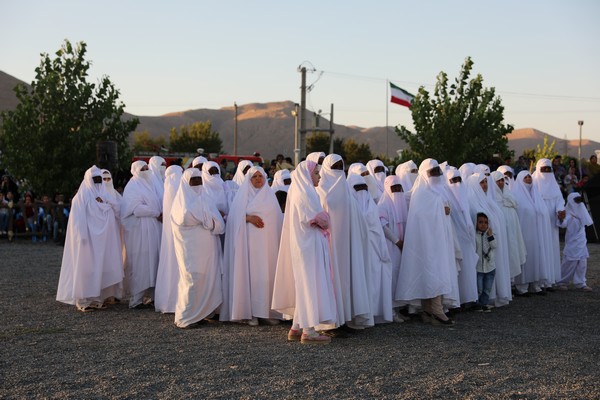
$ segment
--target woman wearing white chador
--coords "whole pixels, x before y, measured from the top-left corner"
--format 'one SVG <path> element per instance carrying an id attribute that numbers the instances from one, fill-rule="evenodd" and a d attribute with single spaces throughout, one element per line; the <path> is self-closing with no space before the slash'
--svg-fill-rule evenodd
<path id="1" fill-rule="evenodd" d="M 56 299 L 61 302 L 78 306 L 78 310 L 85 311 L 95 308 L 103 308 L 103 301 L 110 297 L 121 298 L 123 275 L 123 263 L 118 220 L 119 206 L 107 193 L 102 182 L 101 170 L 94 165 L 85 172 L 84 179 L 72 201 Z"/>
<path id="2" fill-rule="evenodd" d="M 521 274 L 515 277 L 514 282 L 518 293 L 523 294 L 529 291 L 534 292 L 540 292 L 542 286 L 547 285 L 551 278 L 551 270 L 547 267 L 549 263 L 548 258 L 551 252 L 552 240 L 551 234 L 552 230 L 544 201 L 532 183 L 532 178 L 528 171 L 524 170 L 519 173 L 512 185 L 512 192 L 519 205 L 517 211 L 527 255 Z"/>
<path id="3" fill-rule="evenodd" d="M 144 161 L 135 161 L 130 168 L 133 176 L 124 189 L 121 211 L 121 222 L 123 226 L 124 238 L 126 249 L 126 261 L 125 276 L 126 290 L 130 297 L 129 307 L 136 307 L 143 303 L 148 304 L 152 303 L 154 298 L 154 290 L 158 265 L 162 230 L 162 204 L 159 200 L 153 186 L 151 172 Z"/>
<path id="4" fill-rule="evenodd" d="M 338 310 L 339 325 L 347 323 L 356 328 L 374 325 L 369 298 L 365 270 L 365 265 L 368 259 L 367 252 L 367 234 L 365 226 L 361 224 L 357 204 L 349 189 L 344 172 L 342 158 L 336 154 L 331 154 L 325 157 L 320 172 L 321 180 L 317 189 L 324 210 L 330 215 L 330 241 L 334 273 L 333 278 Z"/>
<path id="5" fill-rule="evenodd" d="M 174 313 L 177 300 L 177 291 L 179 276 L 179 270 L 176 257 L 172 231 L 172 227 L 170 221 L 171 210 L 174 199 L 179 187 L 183 171 L 181 167 L 177 165 L 172 165 L 167 168 L 165 175 L 163 203 L 163 217 L 161 245 L 155 292 L 155 310 L 164 313 Z"/>
<path id="6" fill-rule="evenodd" d="M 379 189 L 374 177 L 370 173 L 366 166 L 361 163 L 354 163 L 349 166 L 348 171 L 348 177 L 354 174 L 362 176 L 366 182 L 368 189 L 369 193 L 374 200 L 381 197 L 381 193 L 379 193 Z"/>
<path id="7" fill-rule="evenodd" d="M 153 156 L 149 159 L 148 166 L 149 169 L 152 173 L 152 181 L 153 185 L 162 207 L 162 203 L 164 194 L 164 185 L 166 170 L 166 161 L 163 157 L 157 156 Z"/>
<path id="8" fill-rule="evenodd" d="M 547 210 L 547 215 L 550 221 L 552 242 L 548 259 L 551 274 L 550 279 L 546 286 L 550 286 L 555 283 L 561 280 L 561 262 L 560 257 L 559 224 L 559 219 L 564 219 L 565 214 L 564 199 L 561 192 L 553 172 L 552 163 L 549 159 L 543 159 L 538 160 L 535 171 L 532 175 L 533 183 L 544 202 Z"/>
<path id="9" fill-rule="evenodd" d="M 287 193 L 289 189 L 289 183 L 291 180 L 290 170 L 284 169 L 276 172 L 273 178 L 273 181 L 271 186 L 271 190 L 275 193 L 278 191 L 283 191 Z"/>
<path id="10" fill-rule="evenodd" d="M 288 340 L 299 340 L 299 329 L 310 330 L 317 326 L 335 324 L 338 319 L 336 312 L 336 302 L 334 294 L 330 253 L 328 239 L 328 217 L 321 205 L 319 197 L 314 186 L 319 183 L 317 163 L 307 160 L 298 164 L 292 174 L 292 181 L 288 194 L 282 232 L 271 308 L 287 316 L 293 316 L 293 325 L 288 335 Z"/>
<path id="11" fill-rule="evenodd" d="M 258 319 L 281 319 L 281 314 L 271 310 L 271 305 L 283 215 L 275 194 L 267 184 L 267 177 L 262 167 L 254 166 L 249 169 L 233 201 L 228 218 L 225 238 L 223 286 L 224 301 L 220 314 L 220 320 L 243 321 L 248 319 L 253 326 L 258 323 Z"/>
<path id="12" fill-rule="evenodd" d="M 374 159 L 367 162 L 366 166 L 369 173 L 373 178 L 377 186 L 377 191 L 376 196 L 373 196 L 374 201 L 377 203 L 383 193 L 384 189 L 384 182 L 386 175 L 385 171 L 385 167 L 382 161 L 377 159 Z"/>
<path id="13" fill-rule="evenodd" d="M 495 262 L 496 270 L 493 288 L 489 299 L 495 299 L 493 304 L 497 307 L 507 305 L 512 299 L 510 269 L 508 255 L 509 250 L 505 217 L 499 205 L 486 194 L 490 190 L 487 177 L 484 173 L 473 173 L 467 180 L 467 185 L 469 189 L 469 197 L 470 211 L 473 223 L 475 224 L 477 220 L 477 213 L 482 212 L 488 217 L 489 225 L 492 229 L 496 241 Z"/>
<path id="14" fill-rule="evenodd" d="M 450 215 L 452 220 L 456 237 L 461 250 L 460 270 L 458 274 L 458 281 L 460 297 L 460 303 L 465 304 L 470 302 L 474 302 L 478 299 L 477 282 L 477 273 L 476 268 L 478 257 L 476 250 L 476 243 L 475 228 L 470 213 L 470 208 L 468 194 L 468 189 L 465 182 L 462 181 L 460 171 L 454 168 L 450 168 L 446 171 L 445 178 L 445 182 L 448 186 L 451 211 Z"/>
<path id="15" fill-rule="evenodd" d="M 396 298 L 400 303 L 423 307 L 428 322 L 451 325 L 453 322 L 443 313 L 443 305 L 450 307 L 460 307 L 459 299 L 453 229 L 450 217 L 450 208 L 445 193 L 445 186 L 441 171 L 436 160 L 426 158 L 419 167 L 419 175 L 412 189 L 412 195 L 409 210 L 402 256 L 402 264 L 395 293 Z"/>
<path id="16" fill-rule="evenodd" d="M 391 285 L 392 298 L 395 298 L 394 292 L 396 289 L 401 266 L 401 248 L 403 245 L 408 214 L 407 206 L 399 177 L 395 175 L 391 175 L 385 178 L 384 184 L 385 190 L 377 206 L 378 208 L 379 216 L 383 229 L 389 254 L 392 262 L 392 287 Z"/>
<path id="17" fill-rule="evenodd" d="M 519 205 L 508 187 L 505 183 L 505 177 L 500 171 L 492 171 L 488 179 L 490 187 L 488 193 L 501 209 L 505 218 L 507 233 L 510 277 L 513 278 L 521 273 L 522 267 L 526 259 L 526 251 L 521 228 L 517 211 Z"/>
<path id="18" fill-rule="evenodd" d="M 212 198 L 215 205 L 225 218 L 229 211 L 229 202 L 225 184 L 221 177 L 219 165 L 213 161 L 208 161 L 202 165 L 202 181 L 203 191 Z"/>
<path id="19" fill-rule="evenodd" d="M 222 256 L 220 240 L 218 235 L 222 234 L 225 230 L 224 220 L 212 201 L 203 191 L 200 178 L 201 174 L 197 168 L 190 168 L 184 172 L 171 209 L 171 221 L 176 254 L 180 274 L 179 278 L 177 302 L 175 312 L 175 323 L 179 328 L 184 328 L 196 323 L 209 316 L 218 308 L 222 301 L 221 280 Z"/>
<path id="20" fill-rule="evenodd" d="M 392 289 L 392 261 L 390 257 L 377 206 L 368 192 L 368 188 L 365 179 L 359 175 L 353 174 L 348 176 L 347 183 L 358 204 L 358 208 L 366 226 L 368 235 L 367 248 L 368 260 L 365 271 L 368 285 L 372 313 L 376 323 L 393 322 Z"/>

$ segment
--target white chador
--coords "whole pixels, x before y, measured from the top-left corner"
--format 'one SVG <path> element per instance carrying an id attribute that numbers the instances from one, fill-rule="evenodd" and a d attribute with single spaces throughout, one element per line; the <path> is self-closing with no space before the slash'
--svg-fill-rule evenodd
<path id="1" fill-rule="evenodd" d="M 170 222 L 171 209 L 176 194 L 179 187 L 183 171 L 181 167 L 177 165 L 172 165 L 167 168 L 165 175 L 163 203 L 163 216 L 162 233 L 160 253 L 155 292 L 155 310 L 164 313 L 174 313 L 177 300 L 177 291 L 179 276 L 179 270 L 176 257 L 171 223 Z"/>
<path id="2" fill-rule="evenodd" d="M 365 180 L 368 187 L 369 193 L 374 200 L 377 198 L 381 199 L 381 193 L 379 193 L 379 189 L 374 177 L 370 173 L 366 166 L 361 163 L 354 163 L 349 166 L 348 171 L 348 177 L 353 174 L 362 176 Z"/>
<path id="3" fill-rule="evenodd" d="M 116 216 L 119 212 L 119 204 L 111 199 L 104 188 L 101 178 L 101 170 L 94 165 L 85 172 L 84 178 L 77 193 L 72 200 L 56 300 L 65 303 L 75 305 L 81 310 L 85 310 L 89 307 L 96 308 L 101 308 L 104 300 L 110 297 L 121 298 L 123 275 L 123 263 L 118 220 Z M 99 182 L 95 183 L 94 178 Z"/>
<path id="4" fill-rule="evenodd" d="M 273 293 L 272 309 L 288 316 L 293 316 L 294 323 L 301 328 L 310 328 L 322 325 L 334 325 L 338 319 L 336 312 L 336 301 L 333 287 L 331 261 L 328 239 L 328 218 L 322 207 L 314 186 L 318 181 L 313 180 L 313 176 L 319 177 L 316 172 L 317 164 L 309 160 L 299 163 L 291 175 L 292 181 L 288 193 Z"/>
<path id="5" fill-rule="evenodd" d="M 377 159 L 374 159 L 367 162 L 366 166 L 369 173 L 374 179 L 376 183 L 377 187 L 377 194 L 373 198 L 376 203 L 378 202 L 384 190 L 384 182 L 386 175 L 385 171 L 385 167 L 382 161 Z"/>
<path id="6" fill-rule="evenodd" d="M 474 223 L 471 218 L 468 194 L 468 189 L 463 181 L 459 170 L 450 167 L 446 172 L 445 177 L 445 181 L 449 188 L 449 198 L 451 210 L 450 216 L 452 220 L 457 241 L 460 247 L 462 258 L 459 262 L 460 266 L 460 270 L 458 276 L 458 281 L 460 297 L 460 303 L 463 304 L 476 301 L 478 299 L 476 266 L 478 258 L 476 251 L 476 240 Z"/>
<path id="7" fill-rule="evenodd" d="M 566 212 L 566 216 L 561 225 L 562 228 L 566 228 L 565 241 L 565 245 L 563 253 L 561 285 L 568 285 L 572 282 L 575 287 L 586 291 L 590 291 L 586 284 L 587 260 L 589 256 L 585 228 L 592 225 L 593 221 L 585 206 L 581 201 L 581 195 L 578 193 L 570 193 L 567 199 Z M 579 198 L 580 202 L 575 201 Z"/>
<path id="8" fill-rule="evenodd" d="M 274 193 L 278 191 L 282 191 L 287 192 L 289 188 L 289 184 L 284 183 L 286 180 L 291 179 L 290 170 L 284 169 L 276 172 L 273 178 L 273 182 L 272 183 L 271 188 Z"/>
<path id="9" fill-rule="evenodd" d="M 395 293 L 396 298 L 400 303 L 421 306 L 421 300 L 441 298 L 440 309 L 442 304 L 448 307 L 460 307 L 457 276 L 458 274 L 455 253 L 453 229 L 450 216 L 446 215 L 445 208 L 448 204 L 445 194 L 444 176 L 429 176 L 428 172 L 438 166 L 437 160 L 425 159 L 419 167 L 419 175 L 412 189 L 412 194 L 408 214 L 402 258 L 402 264 Z M 423 303 L 424 308 L 429 307 Z"/>
<path id="10" fill-rule="evenodd" d="M 217 163 L 212 161 L 208 161 L 202 165 L 202 181 L 203 191 L 212 198 L 214 203 L 217 208 L 223 215 L 227 215 L 229 211 L 229 200 L 226 191 L 225 184 L 220 175 L 220 169 Z"/>
<path id="11" fill-rule="evenodd" d="M 547 214 L 550 221 L 552 237 L 552 243 L 548 260 L 551 276 L 548 285 L 551 285 L 561 280 L 561 271 L 559 231 L 558 222 L 558 213 L 565 212 L 564 200 L 552 169 L 552 162 L 548 159 L 543 158 L 536 163 L 536 171 L 531 175 L 533 179 L 533 184 L 546 204 Z M 541 172 L 542 167 L 550 167 L 548 172 Z"/>
<path id="12" fill-rule="evenodd" d="M 489 197 L 482 187 L 482 182 L 487 185 L 488 179 L 484 173 L 473 173 L 467 180 L 467 185 L 469 189 L 469 199 L 471 218 L 475 225 L 477 218 L 477 213 L 482 212 L 488 217 L 488 221 L 496 241 L 495 262 L 496 270 L 493 289 L 490 295 L 490 299 L 495 299 L 494 303 L 496 307 L 507 305 L 512 299 L 510 272 L 508 257 L 508 244 L 506 224 L 504 215 L 498 204 Z M 487 191 L 491 190 L 488 185 Z"/>
<path id="13" fill-rule="evenodd" d="M 219 237 L 225 230 L 225 224 L 222 217 L 209 197 L 205 195 L 201 185 L 190 185 L 190 180 L 201 177 L 201 172 L 196 168 L 191 168 L 184 171 L 171 211 L 171 221 L 176 254 L 180 274 L 179 278 L 177 302 L 175 312 L 175 324 L 179 327 L 183 328 L 200 321 L 213 313 L 218 308 L 222 301 L 221 280 L 222 255 Z"/>
<path id="14" fill-rule="evenodd" d="M 254 166 L 249 169 L 242 184 L 239 188 L 232 204 L 228 218 L 225 239 L 223 285 L 224 301 L 220 314 L 220 320 L 242 321 L 254 318 L 273 319 L 281 318 L 280 314 L 271 310 L 271 305 L 283 215 L 276 197 L 274 193 L 267 184 L 267 177 L 262 167 Z M 255 182 L 261 182 L 262 186 L 257 188 Z M 259 222 L 253 217 L 258 217 Z"/>
<path id="15" fill-rule="evenodd" d="M 330 240 L 332 258 L 334 286 L 338 310 L 339 326 L 347 322 L 357 328 L 367 326 L 372 326 L 374 323 L 371 311 L 365 272 L 367 234 L 364 224 L 360 222 L 357 204 L 348 187 L 342 164 L 342 169 L 332 169 L 333 165 L 342 161 L 341 157 L 335 154 L 331 154 L 325 157 L 320 172 L 321 180 L 317 189 L 324 210 L 329 214 L 331 235 Z"/>
<path id="16" fill-rule="evenodd" d="M 505 183 L 505 177 L 500 171 L 494 171 L 490 174 L 488 195 L 496 202 L 504 214 L 506 225 L 510 275 L 513 278 L 521 273 L 522 267 L 526 259 L 526 251 L 517 211 L 518 207 L 518 203 L 510 191 Z M 498 187 L 502 184 L 502 188 Z"/>
<path id="17" fill-rule="evenodd" d="M 225 181 L 225 186 L 228 200 L 228 204 L 232 203 L 236 193 L 239 188 L 243 182 L 245 177 L 245 172 L 243 172 L 253 166 L 252 162 L 248 160 L 241 160 L 237 165 L 235 174 L 231 180 Z"/>
<path id="18" fill-rule="evenodd" d="M 148 165 L 149 169 L 152 173 L 152 179 L 153 185 L 162 207 L 162 203 L 164 194 L 164 185 L 166 170 L 166 162 L 164 158 L 159 156 L 152 156 L 149 160 Z"/>
<path id="19" fill-rule="evenodd" d="M 130 297 L 129 306 L 135 307 L 143 303 L 147 304 L 153 301 L 159 257 L 162 229 L 160 218 L 162 205 L 154 189 L 151 172 L 144 161 L 135 161 L 130 168 L 133 176 L 124 189 L 121 211 L 121 222 L 123 226 L 124 238 L 126 249 L 126 265 L 125 274 L 126 290 Z"/>
<path id="20" fill-rule="evenodd" d="M 398 185 L 401 187 L 399 176 L 394 175 L 386 177 L 384 184 L 385 190 L 378 204 L 379 217 L 383 228 L 388 250 L 392 264 L 392 284 L 391 288 L 392 298 L 395 297 L 394 292 L 396 289 L 401 266 L 401 251 L 398 242 L 403 243 L 408 213 L 407 205 L 403 192 L 393 192 L 392 187 Z"/>
<path id="21" fill-rule="evenodd" d="M 376 323 L 393 322 L 392 289 L 392 261 L 390 257 L 377 206 L 368 192 L 366 180 L 360 175 L 353 174 L 348 176 L 347 182 L 350 190 L 357 202 L 360 214 L 364 220 L 368 234 L 368 262 L 366 266 L 366 275 L 371 305 L 371 310 Z"/>
<path id="22" fill-rule="evenodd" d="M 403 189 L 404 195 L 408 205 L 410 201 L 410 194 L 413 186 L 418 176 L 418 170 L 417 166 L 414 161 L 410 160 L 397 166 L 395 170 L 395 175 L 400 178 L 400 183 Z"/>
<path id="23" fill-rule="evenodd" d="M 519 293 L 524 293 L 531 289 L 532 292 L 540 291 L 540 287 L 548 283 L 550 276 L 550 271 L 547 267 L 552 243 L 550 222 L 548 218 L 545 203 L 531 182 L 531 177 L 528 171 L 524 170 L 519 173 L 512 185 L 512 192 L 519 205 L 517 210 L 527 255 L 521 274 L 514 278 L 514 282 Z M 530 183 L 524 182 L 528 179 Z"/>

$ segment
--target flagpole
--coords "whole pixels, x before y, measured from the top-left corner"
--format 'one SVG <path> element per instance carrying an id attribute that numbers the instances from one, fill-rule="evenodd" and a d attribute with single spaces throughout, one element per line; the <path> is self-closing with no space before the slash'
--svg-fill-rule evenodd
<path id="1" fill-rule="evenodd" d="M 388 121 L 389 93 L 389 82 L 386 78 L 386 123 L 385 127 L 386 137 L 386 154 L 388 159 L 389 157 L 389 144 L 388 140 L 389 134 L 388 129 L 389 123 L 388 125 Z"/>

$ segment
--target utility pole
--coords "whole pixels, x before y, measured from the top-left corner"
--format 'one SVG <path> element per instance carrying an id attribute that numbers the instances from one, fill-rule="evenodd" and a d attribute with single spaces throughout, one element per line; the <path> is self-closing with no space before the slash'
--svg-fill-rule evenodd
<path id="1" fill-rule="evenodd" d="M 234 108 L 235 112 L 234 121 L 234 129 L 233 148 L 233 155 L 237 155 L 237 138 L 238 118 L 238 107 L 236 102 L 234 102 Z"/>
<path id="2" fill-rule="evenodd" d="M 294 117 L 294 161 L 296 167 L 299 164 L 300 160 L 300 149 L 299 126 L 299 110 L 300 106 L 297 102 L 294 105 L 294 110 L 291 112 Z"/>
<path id="3" fill-rule="evenodd" d="M 301 92 L 300 115 L 300 157 L 302 158 L 306 157 L 306 123 L 305 119 L 306 101 L 306 67 L 302 67 L 300 71 L 301 73 Z"/>
<path id="4" fill-rule="evenodd" d="M 330 137 L 330 141 L 329 154 L 333 154 L 334 152 L 334 142 L 333 138 L 334 130 L 333 124 L 334 112 L 334 107 L 332 102 L 330 110 L 330 125 L 329 129 Z"/>
<path id="5" fill-rule="evenodd" d="M 579 129 L 579 143 L 578 154 L 579 172 L 579 176 L 582 177 L 582 161 L 581 157 L 582 137 L 582 127 L 584 123 L 583 119 L 578 121 Z"/>

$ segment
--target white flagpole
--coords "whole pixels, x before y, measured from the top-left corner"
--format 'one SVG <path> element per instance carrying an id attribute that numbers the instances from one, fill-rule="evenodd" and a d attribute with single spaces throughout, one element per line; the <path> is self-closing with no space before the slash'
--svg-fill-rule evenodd
<path id="1" fill-rule="evenodd" d="M 388 159 L 389 157 L 389 144 L 388 140 L 389 134 L 388 129 L 389 131 L 388 124 L 388 111 L 389 103 L 389 82 L 386 78 L 386 123 L 385 127 L 386 137 L 386 154 Z"/>

